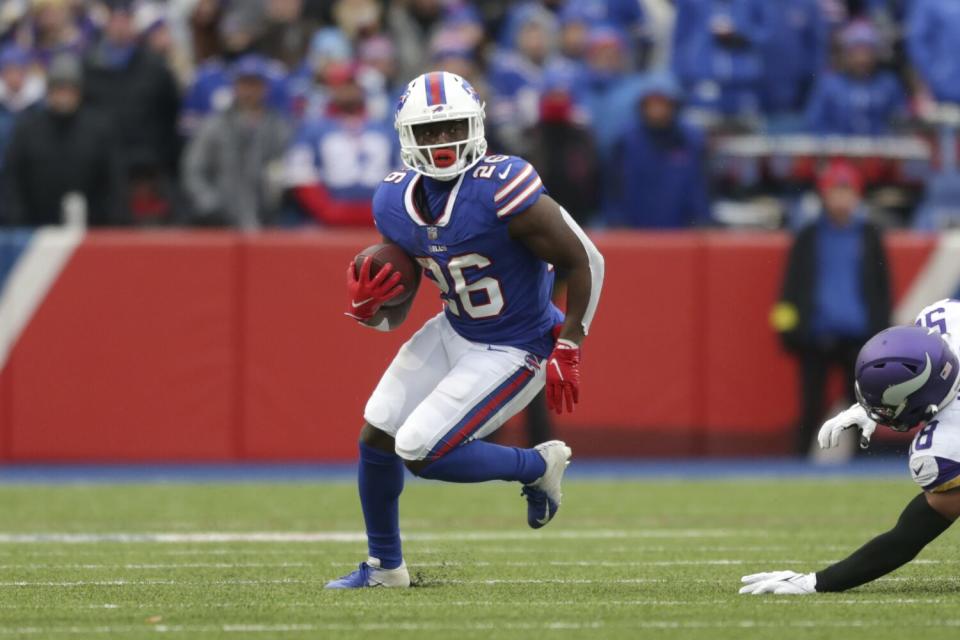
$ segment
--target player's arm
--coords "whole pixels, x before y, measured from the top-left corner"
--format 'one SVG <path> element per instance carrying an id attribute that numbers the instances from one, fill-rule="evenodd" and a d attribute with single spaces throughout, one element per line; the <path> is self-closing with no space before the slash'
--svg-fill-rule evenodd
<path id="1" fill-rule="evenodd" d="M 567 276 L 567 294 L 566 319 L 559 333 L 555 348 L 547 363 L 547 406 L 561 413 L 564 405 L 571 412 L 579 396 L 579 347 L 588 332 L 598 303 L 604 276 L 604 260 L 597 248 L 565 210 L 547 195 L 541 195 L 528 209 L 508 222 L 508 230 L 512 238 L 522 243 L 539 258 L 563 270 Z"/>
<path id="2" fill-rule="evenodd" d="M 909 562 L 928 544 L 950 527 L 960 514 L 960 488 L 942 493 L 921 493 L 908 503 L 893 528 L 871 540 L 846 558 L 816 573 L 800 574 L 790 571 L 767 572 L 743 576 L 740 593 L 761 594 L 765 593 L 784 594 L 797 594 L 845 591 L 884 576 Z"/>
<path id="3" fill-rule="evenodd" d="M 516 216 L 509 221 L 508 228 L 511 237 L 521 242 L 539 258 L 563 270 L 567 275 L 567 297 L 566 320 L 558 337 L 579 345 L 587 334 L 598 303 L 604 275 L 604 261 L 601 254 L 575 221 L 550 197 L 543 193 L 522 215 Z"/>

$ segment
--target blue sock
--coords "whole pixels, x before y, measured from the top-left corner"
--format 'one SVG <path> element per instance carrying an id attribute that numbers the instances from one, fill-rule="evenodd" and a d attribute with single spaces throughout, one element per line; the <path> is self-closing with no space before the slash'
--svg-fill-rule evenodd
<path id="1" fill-rule="evenodd" d="M 544 474 L 547 466 L 543 458 L 536 450 L 502 446 L 480 440 L 477 440 L 456 448 L 424 468 L 419 474 L 423 478 L 441 480 L 449 482 L 474 483 L 498 479 L 529 484 Z"/>
<path id="2" fill-rule="evenodd" d="M 382 568 L 391 569 L 400 566 L 402 559 L 402 553 L 399 526 L 399 497 L 403 489 L 405 468 L 403 462 L 396 454 L 384 452 L 361 443 L 358 477 L 359 494 L 367 532 L 369 555 L 380 560 Z"/>

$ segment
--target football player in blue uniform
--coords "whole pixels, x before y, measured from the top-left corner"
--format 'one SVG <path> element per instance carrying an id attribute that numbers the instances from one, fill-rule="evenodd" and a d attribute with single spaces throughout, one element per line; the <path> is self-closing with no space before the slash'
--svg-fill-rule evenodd
<path id="1" fill-rule="evenodd" d="M 401 548 L 398 507 L 406 467 L 420 477 L 451 482 L 515 481 L 523 485 L 529 527 L 540 528 L 554 517 L 561 502 L 561 480 L 572 451 L 562 441 L 550 441 L 528 449 L 501 446 L 482 440 L 525 406 L 546 384 L 548 405 L 558 412 L 572 411 L 579 394 L 580 344 L 587 334 L 598 303 L 604 270 L 602 255 L 564 209 L 547 195 L 533 166 L 517 156 L 486 156 L 483 104 L 473 87 L 459 75 L 437 71 L 413 79 L 400 99 L 395 120 L 406 170 L 388 174 L 373 198 L 374 219 L 385 241 L 398 244 L 439 288 L 445 309 L 425 324 L 399 351 L 367 403 L 360 437 L 359 490 L 368 540 L 369 559 L 350 574 L 327 584 L 328 588 L 407 587 L 411 583 Z M 357 274 L 352 262 L 346 271 L 350 298 L 347 314 L 365 326 L 390 331 L 403 320 L 410 305 L 382 306 L 401 293 L 400 275 L 385 266 L 371 278 L 369 257 Z M 567 273 L 566 316 L 551 303 L 554 265 Z"/>

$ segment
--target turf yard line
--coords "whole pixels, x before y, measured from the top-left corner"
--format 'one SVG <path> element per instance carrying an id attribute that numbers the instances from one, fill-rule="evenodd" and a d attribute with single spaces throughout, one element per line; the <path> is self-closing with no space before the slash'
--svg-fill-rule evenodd
<path id="1" fill-rule="evenodd" d="M 122 579 L 114 579 L 112 580 L 43 581 L 16 581 L 0 582 L 0 587 L 75 587 L 98 586 L 132 586 L 155 585 L 181 585 L 204 586 L 237 585 L 299 584 L 318 584 L 324 582 L 323 580 L 286 579 L 236 579 L 191 581 L 168 579 L 140 579 L 136 580 Z"/>
<path id="2" fill-rule="evenodd" d="M 333 531 L 319 532 L 222 532 L 90 533 L 0 533 L 0 544 L 48 543 L 69 544 L 114 543 L 165 543 L 170 544 L 244 542 L 299 543 L 354 543 L 366 541 L 365 533 Z M 496 542 L 518 540 L 558 540 L 660 538 L 706 538 L 752 536 L 765 537 L 770 533 L 762 530 L 712 529 L 655 529 L 599 530 L 562 530 L 550 532 L 469 531 L 453 532 L 426 532 L 412 533 L 404 536 L 404 541 L 447 541 Z"/>
<path id="3" fill-rule="evenodd" d="M 87 570 L 118 569 L 143 570 L 170 569 L 200 568 L 221 569 L 254 568 L 284 568 L 313 566 L 309 563 L 297 562 L 277 562 L 275 563 L 168 563 L 146 564 L 118 564 L 114 563 L 98 564 L 56 564 L 44 563 L 10 564 L 0 565 L 0 569 L 52 569 Z"/>
<path id="4" fill-rule="evenodd" d="M 26 606 L 22 605 L 0 604 L 0 609 L 41 610 L 51 609 L 76 611 L 92 609 L 131 610 L 159 610 L 249 609 L 250 602 L 209 602 L 205 603 L 173 602 L 160 605 L 152 603 L 136 603 L 127 605 L 113 604 L 54 604 Z M 750 601 L 769 606 L 796 605 L 811 606 L 834 606 L 843 607 L 876 605 L 889 606 L 938 605 L 951 603 L 949 599 L 937 598 L 844 599 L 822 598 L 784 598 L 768 597 Z M 678 600 L 652 598 L 616 600 L 603 599 L 603 607 L 682 607 L 725 606 L 730 604 L 732 599 L 738 599 L 735 593 L 731 598 Z M 312 601 L 284 601 L 282 607 L 292 609 L 318 609 L 337 608 L 366 610 L 370 605 L 370 601 L 361 599 L 335 600 L 320 598 Z M 507 600 L 443 600 L 443 606 L 505 607 L 515 604 Z M 582 607 L 586 604 L 583 600 L 524 600 L 523 607 L 544 607 L 559 606 Z M 404 600 L 403 608 L 436 608 L 439 602 L 432 600 Z"/>
<path id="5" fill-rule="evenodd" d="M 488 578 L 466 579 L 439 579 L 430 581 L 430 585 L 478 584 L 489 585 L 544 584 L 625 584 L 674 583 L 680 582 L 687 583 L 716 584 L 730 579 L 729 577 L 707 578 L 696 578 L 685 577 L 681 578 L 609 578 L 605 579 L 571 578 Z M 933 583 L 940 584 L 946 580 L 939 577 L 884 577 L 877 580 L 878 583 L 889 582 Z M 739 583 L 733 583 L 732 587 L 740 587 Z"/>
<path id="6" fill-rule="evenodd" d="M 681 566 L 732 566 L 761 563 L 784 564 L 805 564 L 811 561 L 797 560 L 760 560 L 754 559 L 721 559 L 692 561 L 688 560 L 664 561 L 543 561 L 539 562 L 531 561 L 476 561 L 410 562 L 410 568 L 459 566 L 470 567 L 541 567 L 545 566 L 564 567 L 658 567 Z M 341 567 L 354 566 L 357 562 L 342 562 L 332 561 L 329 565 Z"/>
<path id="7" fill-rule="evenodd" d="M 310 632 L 384 631 L 389 632 L 418 631 L 540 631 L 563 630 L 640 629 L 651 630 L 694 629 L 777 629 L 785 627 L 797 629 L 848 629 L 885 627 L 902 628 L 955 628 L 960 626 L 960 620 L 942 620 L 923 623 L 893 623 L 889 621 L 852 619 L 815 621 L 811 620 L 771 621 L 747 619 L 716 621 L 632 620 L 612 624 L 603 620 L 579 621 L 558 621 L 541 623 L 491 622 L 461 623 L 401 622 L 367 623 L 297 623 L 196 625 L 115 625 L 52 627 L 30 627 L 0 628 L 0 634 L 17 635 L 46 634 L 125 634 L 148 631 L 159 633 L 215 633 L 268 634 Z"/>

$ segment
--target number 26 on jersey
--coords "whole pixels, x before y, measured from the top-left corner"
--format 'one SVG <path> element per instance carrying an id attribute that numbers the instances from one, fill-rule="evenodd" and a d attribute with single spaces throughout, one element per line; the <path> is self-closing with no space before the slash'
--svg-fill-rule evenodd
<path id="1" fill-rule="evenodd" d="M 493 277 L 482 277 L 471 283 L 467 283 L 465 273 L 472 269 L 481 270 L 491 265 L 491 261 L 481 254 L 472 253 L 453 257 L 447 263 L 445 268 L 432 257 L 416 257 L 417 261 L 437 284 L 443 293 L 446 306 L 452 314 L 459 316 L 463 313 L 474 319 L 482 319 L 494 317 L 500 314 L 504 306 L 504 302 L 499 281 Z"/>

